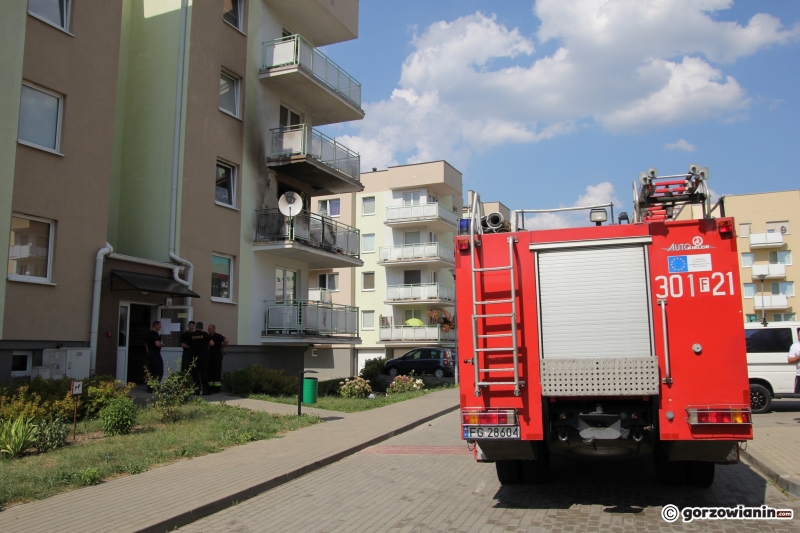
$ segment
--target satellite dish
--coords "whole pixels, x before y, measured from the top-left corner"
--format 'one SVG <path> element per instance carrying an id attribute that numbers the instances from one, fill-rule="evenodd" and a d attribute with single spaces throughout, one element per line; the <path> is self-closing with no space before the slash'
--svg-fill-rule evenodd
<path id="1" fill-rule="evenodd" d="M 278 207 L 281 213 L 289 217 L 293 217 L 299 214 L 303 207 L 303 201 L 301 196 L 297 193 L 291 191 L 284 194 L 279 198 Z"/>

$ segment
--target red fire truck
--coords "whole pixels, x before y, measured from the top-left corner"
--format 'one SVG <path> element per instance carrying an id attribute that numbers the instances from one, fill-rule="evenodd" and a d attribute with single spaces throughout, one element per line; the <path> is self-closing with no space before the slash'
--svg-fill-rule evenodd
<path id="1" fill-rule="evenodd" d="M 707 186 L 708 170 L 692 165 L 686 174 L 659 177 L 653 168 L 634 181 L 634 210 L 630 219 L 624 212 L 614 224 L 613 205 L 587 206 L 593 226 L 526 231 L 526 214 L 565 210 L 521 210 L 513 212 L 510 226 L 497 214 L 483 215 L 479 195 L 470 191 L 468 219 L 462 219 L 456 239 L 456 276 L 460 397 L 463 439 L 474 445 L 476 460 L 495 463 L 500 483 L 541 483 L 548 479 L 550 454 L 592 458 L 629 458 L 652 454 L 658 481 L 706 486 L 713 484 L 715 465 L 738 463 L 738 442 L 753 438 L 736 242 L 732 218 L 714 217 Z M 702 212 L 701 219 L 676 220 L 684 207 Z M 612 223 L 606 223 L 610 206 Z"/>

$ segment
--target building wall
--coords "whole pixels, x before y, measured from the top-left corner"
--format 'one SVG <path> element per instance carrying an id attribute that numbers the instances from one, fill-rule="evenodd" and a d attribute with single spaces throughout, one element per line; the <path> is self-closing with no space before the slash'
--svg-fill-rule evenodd
<path id="1" fill-rule="evenodd" d="M 16 149 L 12 206 L 14 212 L 55 221 L 55 233 L 51 285 L 7 281 L 6 286 L 5 311 L 3 333 L 4 339 L 29 340 L 88 341 L 90 327 L 91 295 L 95 253 L 106 241 L 113 140 L 122 3 L 118 2 L 73 2 L 72 21 L 69 34 L 31 16 L 26 17 L 25 44 L 22 78 L 31 83 L 64 95 L 60 144 L 60 155 L 20 144 Z"/>

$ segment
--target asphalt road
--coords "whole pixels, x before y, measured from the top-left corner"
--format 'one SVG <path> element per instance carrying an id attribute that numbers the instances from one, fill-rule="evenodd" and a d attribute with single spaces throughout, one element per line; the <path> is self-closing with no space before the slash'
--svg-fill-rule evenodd
<path id="1" fill-rule="evenodd" d="M 545 486 L 499 486 L 493 464 L 476 464 L 459 437 L 459 421 L 457 411 L 363 452 L 180 529 L 189 532 L 372 532 L 383 531 L 400 532 L 435 531 L 462 532 L 517 532 L 540 531 L 566 532 L 687 531 L 765 531 L 800 532 L 800 517 L 790 521 L 733 520 L 721 521 L 665 522 L 661 515 L 662 507 L 670 503 L 679 507 L 761 505 L 793 509 L 797 518 L 800 502 L 777 489 L 744 464 L 717 468 L 716 482 L 709 490 L 687 487 L 662 487 L 656 483 L 649 458 L 632 461 L 598 462 L 553 459 L 553 481 Z"/>

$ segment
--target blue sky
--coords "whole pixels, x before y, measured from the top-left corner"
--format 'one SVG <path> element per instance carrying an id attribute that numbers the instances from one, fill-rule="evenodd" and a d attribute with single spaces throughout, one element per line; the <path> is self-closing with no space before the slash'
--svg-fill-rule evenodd
<path id="1" fill-rule="evenodd" d="M 358 40 L 326 47 L 326 52 L 362 83 L 365 120 L 324 128 L 362 154 L 362 169 L 445 158 L 464 174 L 466 188 L 478 189 L 484 199 L 501 201 L 511 208 L 546 208 L 614 199 L 630 210 L 631 184 L 639 172 L 654 166 L 663 174 L 684 172 L 694 162 L 710 167 L 710 186 L 718 195 L 800 188 L 800 2 L 784 0 L 749 2 L 725 0 L 540 0 L 536 1 L 408 0 L 401 2 L 361 0 Z"/>

